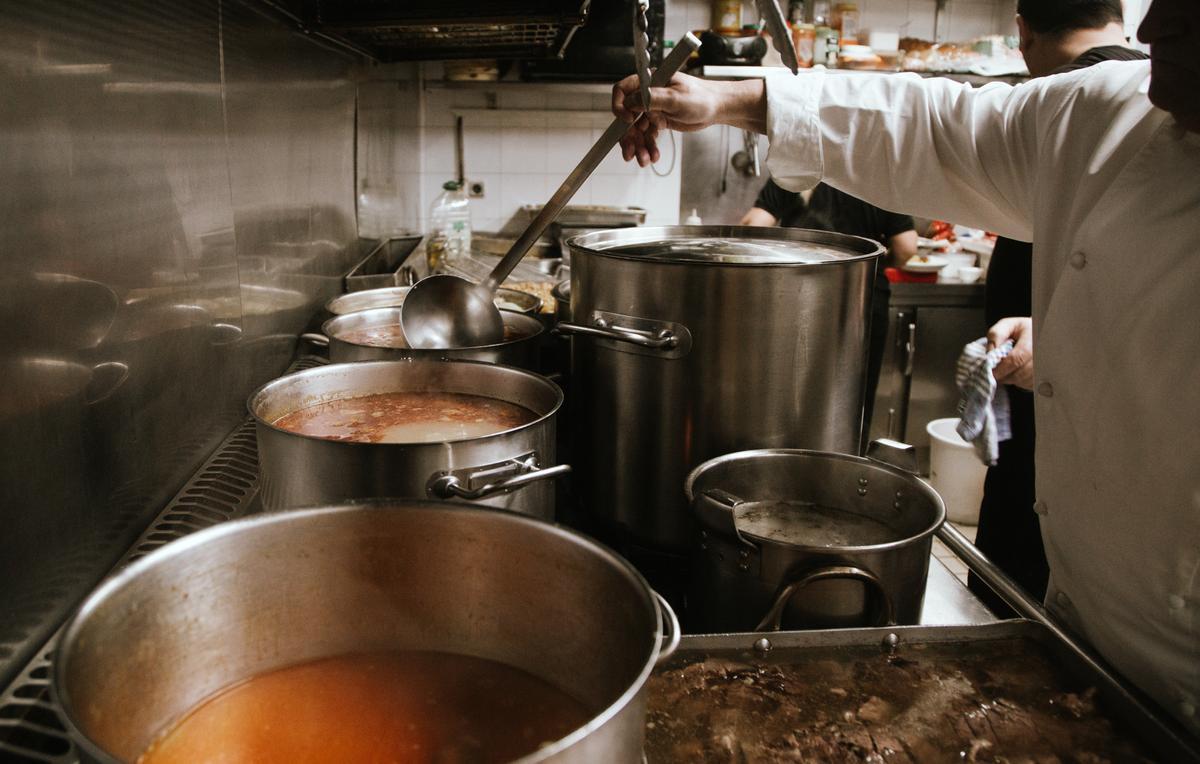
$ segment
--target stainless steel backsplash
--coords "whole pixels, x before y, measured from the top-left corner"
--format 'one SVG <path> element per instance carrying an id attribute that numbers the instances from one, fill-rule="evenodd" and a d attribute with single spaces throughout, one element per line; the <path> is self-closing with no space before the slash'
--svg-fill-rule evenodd
<path id="1" fill-rule="evenodd" d="M 213 447 L 242 419 L 247 392 L 285 369 L 303 327 L 324 300 L 335 293 L 357 250 L 354 195 L 355 95 L 352 60 L 301 35 L 254 4 L 234 0 L 120 1 L 41 0 L 0 3 L 0 685 L 8 678 L 106 571 Z"/>

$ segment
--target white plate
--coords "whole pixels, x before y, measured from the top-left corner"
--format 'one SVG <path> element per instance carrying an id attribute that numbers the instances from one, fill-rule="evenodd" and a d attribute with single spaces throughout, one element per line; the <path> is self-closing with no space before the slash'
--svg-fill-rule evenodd
<path id="1" fill-rule="evenodd" d="M 930 273 L 939 271 L 949 263 L 945 258 L 934 256 L 924 257 L 919 255 L 911 258 L 902 266 L 903 270 L 916 273 Z M 919 257 L 923 261 L 918 261 Z"/>

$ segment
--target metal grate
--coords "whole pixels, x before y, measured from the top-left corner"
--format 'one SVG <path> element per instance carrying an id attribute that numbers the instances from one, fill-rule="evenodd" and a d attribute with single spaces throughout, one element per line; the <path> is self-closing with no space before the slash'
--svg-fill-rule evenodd
<path id="1" fill-rule="evenodd" d="M 258 511 L 258 457 L 253 418 L 246 418 L 222 443 L 168 504 L 115 567 L 119 569 L 172 541 L 213 525 Z M 50 692 L 53 653 L 60 632 L 56 632 L 11 684 L 0 695 L 0 764 L 73 764 L 79 761 L 78 753 L 68 736 Z M 328 363 L 318 356 L 303 356 L 291 365 L 288 373 Z"/>

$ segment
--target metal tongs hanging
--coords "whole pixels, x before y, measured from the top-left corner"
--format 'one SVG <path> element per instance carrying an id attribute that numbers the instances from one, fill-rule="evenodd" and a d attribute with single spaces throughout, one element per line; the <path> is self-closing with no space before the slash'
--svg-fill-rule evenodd
<path id="1" fill-rule="evenodd" d="M 651 78 L 650 66 L 648 24 L 647 15 L 650 0 L 637 0 L 633 8 L 633 19 L 632 28 L 635 59 L 635 67 L 639 82 L 641 101 L 645 113 L 650 112 L 650 82 Z"/>
<path id="2" fill-rule="evenodd" d="M 780 54 L 783 62 L 794 74 L 798 74 L 798 63 L 797 56 L 791 35 L 781 10 L 775 0 L 754 0 L 761 18 L 765 21 L 766 29 L 770 33 L 774 47 Z"/>

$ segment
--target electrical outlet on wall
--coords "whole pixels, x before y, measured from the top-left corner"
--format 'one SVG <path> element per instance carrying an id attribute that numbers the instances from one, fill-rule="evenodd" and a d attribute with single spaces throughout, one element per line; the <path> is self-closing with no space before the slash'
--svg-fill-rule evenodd
<path id="1" fill-rule="evenodd" d="M 485 185 L 483 181 L 475 180 L 467 182 L 468 194 L 470 198 L 481 198 L 485 197 Z"/>

